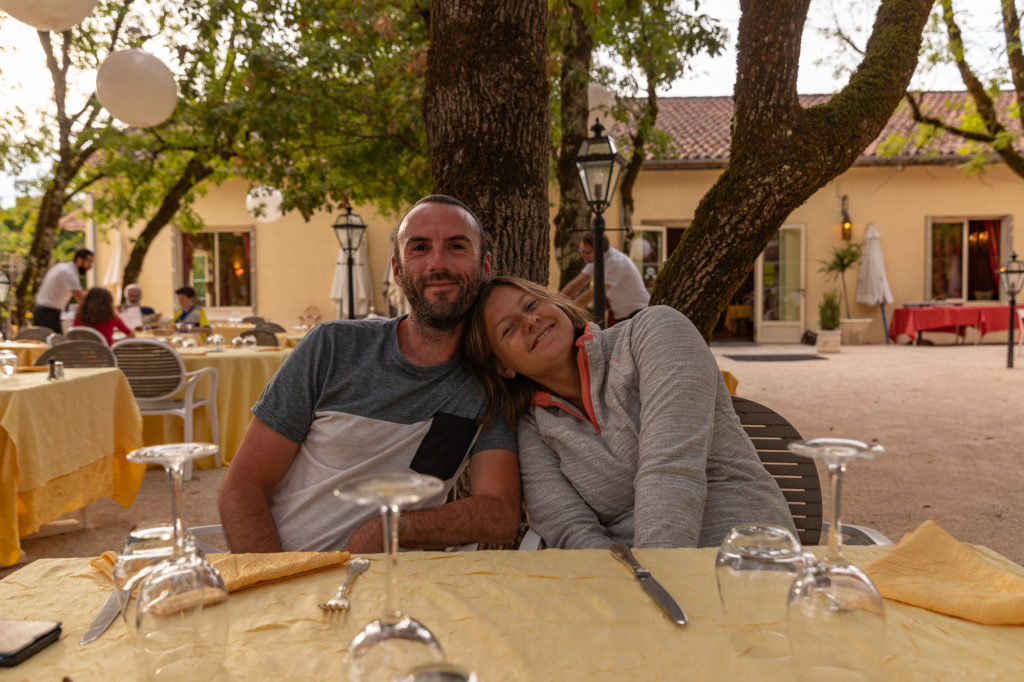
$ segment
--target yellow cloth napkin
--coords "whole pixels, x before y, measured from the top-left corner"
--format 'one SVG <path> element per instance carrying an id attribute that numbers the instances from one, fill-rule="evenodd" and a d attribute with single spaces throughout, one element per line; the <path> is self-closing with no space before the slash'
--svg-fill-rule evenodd
<path id="1" fill-rule="evenodd" d="M 207 558 L 219 571 L 229 592 L 234 592 L 254 585 L 295 576 L 304 573 L 324 568 L 344 565 L 350 558 L 349 552 L 333 551 L 331 552 L 287 552 L 260 554 L 208 554 Z M 90 561 L 90 565 L 111 579 L 117 552 L 108 551 Z"/>
<path id="2" fill-rule="evenodd" d="M 1024 624 L 1024 577 L 998 567 L 976 549 L 957 540 L 933 521 L 929 520 L 902 538 L 898 545 L 886 555 L 868 565 L 865 569 L 883 597 L 986 625 Z"/>

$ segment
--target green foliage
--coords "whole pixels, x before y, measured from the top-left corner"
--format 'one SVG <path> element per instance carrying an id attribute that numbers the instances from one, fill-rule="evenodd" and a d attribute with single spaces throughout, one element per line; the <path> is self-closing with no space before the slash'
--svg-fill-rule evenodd
<path id="1" fill-rule="evenodd" d="M 831 330 L 838 329 L 840 325 L 840 292 L 835 289 L 825 292 L 822 302 L 819 305 L 819 327 L 823 330 Z"/>
<path id="2" fill-rule="evenodd" d="M 862 244 L 854 242 L 848 242 L 833 248 L 829 259 L 820 261 L 821 267 L 818 272 L 824 273 L 829 281 L 840 280 L 842 287 L 842 296 L 847 317 L 851 317 L 847 292 L 845 275 L 847 271 L 859 262 L 862 254 Z"/>

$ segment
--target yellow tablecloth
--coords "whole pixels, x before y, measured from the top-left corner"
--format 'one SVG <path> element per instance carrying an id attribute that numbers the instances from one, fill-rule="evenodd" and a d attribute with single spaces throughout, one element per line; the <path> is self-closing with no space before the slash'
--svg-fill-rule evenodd
<path id="1" fill-rule="evenodd" d="M 40 525 L 102 497 L 110 497 L 126 508 L 131 504 L 141 483 L 144 467 L 125 461 L 125 454 L 142 445 L 140 413 L 124 374 L 113 368 L 66 368 L 64 381 L 47 381 L 47 372 L 21 373 L 0 381 L 0 564 L 12 565 L 20 555 L 19 537 L 37 531 Z"/>
<path id="2" fill-rule="evenodd" d="M 305 331 L 291 331 L 287 332 L 279 332 L 275 334 L 278 340 L 279 345 L 283 347 L 294 348 L 304 337 L 306 333 Z"/>
<path id="3" fill-rule="evenodd" d="M 18 366 L 31 366 L 48 348 L 48 344 L 40 343 L 6 341 L 0 343 L 0 350 L 8 350 L 14 352 L 18 359 Z"/>
<path id="4" fill-rule="evenodd" d="M 786 663 L 736 657 L 727 642 L 733 631 L 725 624 L 718 602 L 714 573 L 715 549 L 637 550 L 637 556 L 686 609 L 691 623 L 680 629 L 665 617 L 624 567 L 603 550 L 519 552 L 405 553 L 401 556 L 400 597 L 405 610 L 422 621 L 440 640 L 449 659 L 475 671 L 481 680 L 688 680 L 728 680 L 789 681 L 793 677 Z M 231 631 L 226 663 L 235 679 L 284 680 L 344 680 L 344 653 L 355 632 L 382 612 L 384 597 L 384 558 L 371 554 L 371 569 L 353 584 L 351 612 L 327 617 L 315 605 L 332 595 L 344 572 L 329 570 L 238 592 L 229 597 Z M 85 559 L 38 560 L 0 582 L 0 618 L 60 619 L 65 626 L 60 640 L 13 670 L 17 679 L 58 680 L 67 675 L 77 682 L 106 681 L 117 670 L 127 679 L 132 672 L 131 636 L 120 619 L 97 641 L 83 648 L 77 642 L 112 589 Z M 1024 628 L 983 626 L 893 602 L 885 602 L 888 623 L 882 682 L 1018 680 L 1024 667 Z M 848 556 L 861 565 L 889 551 L 890 547 L 849 547 Z"/>
<path id="5" fill-rule="evenodd" d="M 736 332 L 739 320 L 751 320 L 753 312 L 751 305 L 728 305 L 725 312 L 724 325 L 730 332 Z"/>
<path id="6" fill-rule="evenodd" d="M 730 395 L 737 395 L 738 380 L 730 371 L 720 368 L 722 376 Z"/>
<path id="7" fill-rule="evenodd" d="M 230 344 L 233 339 L 242 333 L 254 329 L 255 324 L 228 324 L 212 323 L 211 326 L 214 334 L 219 334 L 224 337 L 226 343 Z"/>
<path id="8" fill-rule="evenodd" d="M 243 348 L 229 347 L 221 352 L 207 351 L 201 355 L 183 352 L 182 356 L 187 370 L 192 371 L 205 367 L 215 367 L 218 371 L 218 389 L 217 408 L 222 462 L 227 463 L 232 459 L 243 437 L 251 418 L 250 408 L 260 396 L 264 387 L 290 352 L 290 349 L 250 347 Z M 180 442 L 183 437 L 183 422 L 177 417 L 145 416 L 143 434 L 146 444 Z M 209 415 L 204 407 L 196 411 L 194 435 L 197 440 L 210 438 Z M 197 463 L 198 468 L 211 468 L 214 460 L 210 457 Z M 206 395 L 206 386 L 201 384 L 196 395 Z"/>

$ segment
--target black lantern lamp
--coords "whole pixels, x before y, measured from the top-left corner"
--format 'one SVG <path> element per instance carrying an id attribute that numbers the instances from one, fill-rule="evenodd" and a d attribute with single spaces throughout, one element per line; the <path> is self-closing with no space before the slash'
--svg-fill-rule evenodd
<path id="1" fill-rule="evenodd" d="M 1024 285 L 1024 261 L 1018 261 L 1017 253 L 1013 252 L 1010 259 L 1000 268 L 1000 284 L 1002 289 L 1009 297 L 1008 355 L 1007 360 L 1007 368 L 1014 368 L 1014 336 L 1016 314 L 1015 309 L 1017 296 Z M 1020 333 L 1024 333 L 1023 328 Z"/>
<path id="2" fill-rule="evenodd" d="M 604 128 L 596 118 L 595 123 L 591 128 L 593 135 L 582 142 L 575 159 L 586 202 L 594 215 L 592 223 L 594 238 L 594 252 L 593 285 L 594 289 L 593 306 L 595 319 L 603 328 L 605 320 L 604 251 L 605 222 L 602 214 L 607 209 L 625 163 L 624 159 L 617 149 L 615 142 L 611 137 L 604 135 Z"/>
<path id="3" fill-rule="evenodd" d="M 841 235 L 842 239 L 848 242 L 851 240 L 852 234 L 852 222 L 849 215 L 848 208 L 848 195 L 842 195 L 841 214 L 842 221 L 841 226 Z"/>
<path id="4" fill-rule="evenodd" d="M 351 206 L 347 206 L 345 214 L 338 216 L 332 227 L 341 248 L 345 251 L 347 258 L 348 304 L 348 319 L 355 319 L 354 275 L 353 277 L 355 263 L 354 255 L 359 248 L 365 234 L 366 226 L 363 220 L 359 215 L 352 212 Z"/>

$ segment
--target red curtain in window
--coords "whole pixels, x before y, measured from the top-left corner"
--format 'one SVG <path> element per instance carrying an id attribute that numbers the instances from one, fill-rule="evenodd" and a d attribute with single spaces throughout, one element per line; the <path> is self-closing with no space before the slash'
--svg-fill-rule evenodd
<path id="1" fill-rule="evenodd" d="M 988 253 L 994 281 L 998 284 L 999 280 L 999 270 L 1000 266 L 999 259 L 999 243 L 1000 221 L 996 220 L 986 220 L 984 224 L 988 239 Z"/>

